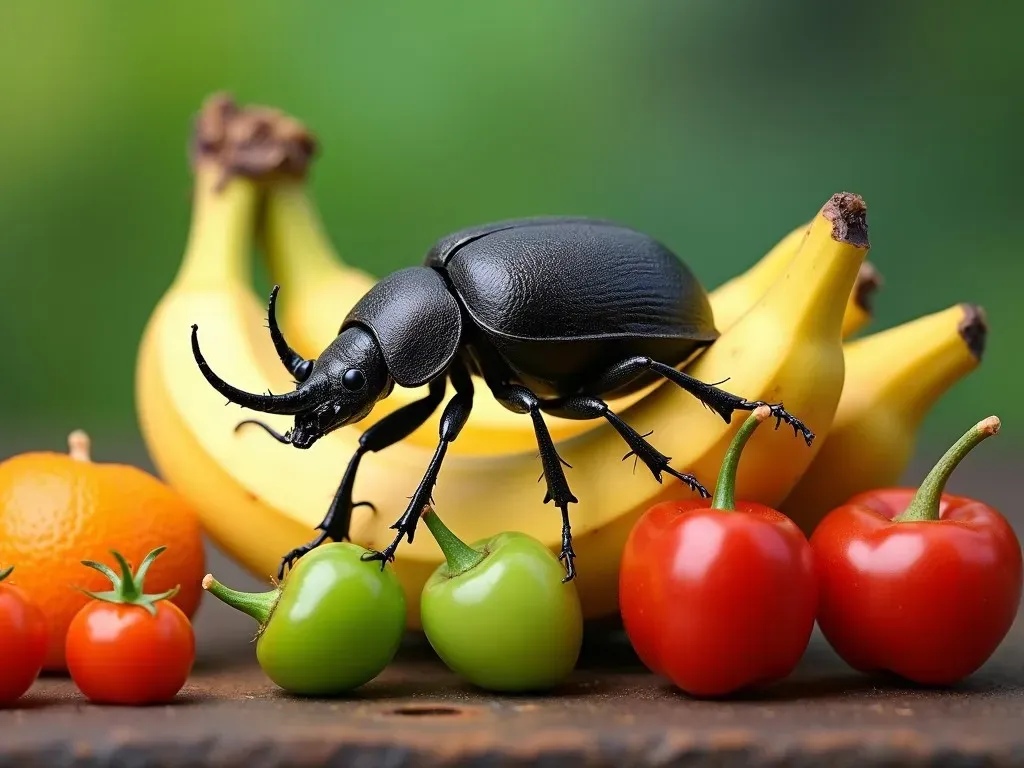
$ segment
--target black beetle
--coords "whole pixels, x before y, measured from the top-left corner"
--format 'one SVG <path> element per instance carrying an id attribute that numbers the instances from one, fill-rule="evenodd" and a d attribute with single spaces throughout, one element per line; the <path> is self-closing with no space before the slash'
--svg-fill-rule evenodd
<path id="1" fill-rule="evenodd" d="M 234 403 L 260 412 L 295 415 L 294 426 L 283 435 L 252 419 L 281 442 L 305 449 L 334 429 L 363 419 L 395 386 L 430 385 L 426 396 L 391 413 L 364 432 L 315 539 L 283 556 L 279 576 L 297 559 L 327 539 L 346 540 L 353 507 L 352 496 L 355 475 L 362 455 L 398 443 L 426 421 L 443 401 L 448 378 L 455 389 L 440 419 L 439 444 L 403 516 L 392 526 L 399 534 L 382 552 L 369 552 L 366 559 L 392 560 L 403 535 L 412 541 L 421 510 L 428 502 L 449 443 L 455 440 L 470 414 L 474 393 L 471 374 L 479 377 L 502 406 L 532 418 L 547 488 L 546 499 L 561 509 L 562 551 L 567 581 L 576 575 L 567 504 L 576 503 L 541 413 L 576 419 L 606 419 L 660 483 L 664 471 L 706 497 L 709 493 L 694 477 L 669 467 L 669 459 L 606 406 L 605 399 L 633 392 L 661 376 L 688 391 L 730 423 L 734 410 L 752 410 L 767 403 L 750 401 L 688 376 L 675 367 L 718 337 L 707 292 L 678 257 L 652 237 L 610 222 L 586 218 L 544 217 L 492 223 L 459 231 L 436 242 L 421 265 L 402 269 L 377 282 L 348 313 L 336 337 L 316 360 L 305 360 L 288 346 L 275 320 L 276 286 L 269 299 L 269 329 L 280 359 L 296 381 L 296 390 L 278 395 L 249 394 L 226 383 L 212 371 L 200 352 L 196 326 L 192 326 L 192 349 L 200 370 L 213 387 Z M 784 420 L 810 445 L 815 435 L 779 404 L 771 404 L 777 427 Z"/>

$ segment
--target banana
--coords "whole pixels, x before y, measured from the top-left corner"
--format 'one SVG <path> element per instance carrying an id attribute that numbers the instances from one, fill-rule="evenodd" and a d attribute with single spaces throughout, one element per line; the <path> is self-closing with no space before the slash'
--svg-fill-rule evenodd
<path id="1" fill-rule="evenodd" d="M 809 535 L 824 515 L 860 491 L 897 484 L 913 453 L 917 434 L 924 417 L 945 392 L 980 365 L 986 342 L 988 327 L 983 309 L 971 304 L 959 304 L 846 344 L 846 381 L 834 421 L 814 461 L 783 503 L 782 510 Z"/>
<path id="2" fill-rule="evenodd" d="M 250 253 L 264 181 L 289 172 L 304 143 L 296 139 L 287 151 L 258 151 L 251 144 L 271 141 L 273 132 L 259 125 L 228 131 L 249 153 L 243 158 L 200 136 L 196 146 L 193 219 L 181 269 L 151 315 L 140 343 L 136 373 L 139 425 L 158 472 L 195 505 L 213 542 L 251 572 L 264 577 L 276 572 L 282 554 L 311 538 L 327 507 L 364 426 L 359 424 L 337 430 L 305 452 L 279 445 L 257 430 L 234 430 L 246 411 L 225 405 L 196 366 L 188 338 L 193 323 L 200 327 L 204 354 L 219 373 L 240 388 L 284 391 L 294 386 L 277 359 L 265 327 L 265 304 L 252 290 Z M 737 495 L 769 504 L 781 503 L 808 467 L 830 427 L 843 386 L 844 360 L 840 333 L 846 304 L 868 249 L 863 203 L 855 195 L 836 195 L 817 213 L 793 258 L 759 300 L 684 370 L 705 382 L 729 379 L 728 390 L 752 400 L 780 401 L 820 436 L 811 446 L 786 431 L 765 430 L 749 441 L 737 481 Z M 558 442 L 559 453 L 573 468 L 566 474 L 579 503 L 570 507 L 578 569 L 577 586 L 588 619 L 615 612 L 619 556 L 632 524 L 653 502 L 690 495 L 685 486 L 659 482 L 621 462 L 625 447 L 614 429 L 604 422 Z M 498 455 L 448 455 L 433 497 L 452 528 L 471 541 L 509 528 L 531 533 L 557 552 L 561 545 L 558 512 L 544 503 L 536 444 Z M 726 449 L 742 418 L 728 424 L 678 387 L 664 385 L 618 413 L 640 433 L 654 428 L 653 445 L 673 458 L 672 466 L 712 484 Z M 355 499 L 372 501 L 378 510 L 355 509 L 350 533 L 356 543 L 379 550 L 393 538 L 391 528 L 428 463 L 433 448 L 403 443 L 364 458 L 355 485 Z M 418 593 L 443 556 L 430 537 L 421 535 L 399 547 L 393 566 L 409 598 L 410 626 L 418 627 Z M 284 417 L 260 415 L 280 431 L 290 426 Z M 261 177 L 259 162 L 276 163 Z"/>
<path id="3" fill-rule="evenodd" d="M 260 232 L 269 275 L 281 288 L 278 319 L 293 348 L 307 358 L 314 358 L 332 341 L 346 312 L 376 281 L 369 272 L 346 265 L 330 242 L 308 186 L 303 178 L 283 177 L 269 185 Z M 763 295 L 791 261 L 808 231 L 807 223 L 786 235 L 748 270 L 709 293 L 718 331 L 727 331 Z M 477 399 L 472 418 L 450 450 L 450 454 L 483 455 L 535 448 L 533 425 L 490 399 Z M 881 282 L 877 270 L 869 263 L 865 262 L 847 302 L 842 331 L 844 338 L 858 332 L 871 318 L 870 298 Z M 366 419 L 363 429 L 402 405 L 425 396 L 426 387 L 397 390 Z M 588 431 L 597 425 L 593 422 L 550 417 L 546 421 L 555 442 Z M 436 442 L 436 426 L 429 422 L 409 436 L 406 442 L 432 448 Z M 614 408 L 622 410 L 646 396 L 656 385 L 610 403 Z"/>

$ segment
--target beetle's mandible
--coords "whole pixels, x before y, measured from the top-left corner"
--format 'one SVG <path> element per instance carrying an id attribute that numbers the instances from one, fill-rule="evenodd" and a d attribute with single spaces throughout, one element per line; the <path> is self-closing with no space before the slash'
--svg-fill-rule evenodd
<path id="1" fill-rule="evenodd" d="M 231 386 L 213 372 L 200 351 L 197 326 L 192 326 L 192 349 L 201 372 L 217 391 L 236 404 L 259 412 L 294 415 L 294 426 L 282 435 L 261 422 L 252 420 L 281 442 L 303 449 L 337 428 L 363 419 L 395 387 L 428 386 L 428 395 L 389 414 L 364 432 L 314 540 L 282 557 L 279 578 L 295 560 L 328 539 L 347 540 L 353 507 L 352 492 L 361 456 L 399 442 L 425 423 L 443 402 L 449 379 L 455 391 L 441 413 L 438 446 L 406 510 L 394 526 L 398 535 L 383 551 L 367 553 L 366 558 L 391 561 L 404 535 L 411 543 L 422 508 L 428 503 L 449 443 L 456 438 L 472 412 L 475 375 L 505 408 L 532 419 L 547 487 L 546 499 L 562 512 L 562 559 L 568 581 L 575 573 L 568 504 L 576 503 L 542 414 L 571 419 L 606 419 L 659 482 L 666 472 L 705 497 L 709 494 L 694 476 L 674 470 L 665 456 L 609 408 L 604 400 L 635 391 L 660 376 L 688 391 L 729 422 L 734 411 L 769 405 L 778 422 L 786 421 L 811 444 L 814 434 L 778 404 L 749 401 L 677 370 L 698 348 L 711 344 L 718 337 L 707 292 L 681 259 L 652 237 L 615 223 L 586 218 L 547 217 L 498 222 L 463 230 L 441 239 L 429 251 L 422 265 L 399 270 L 376 283 L 348 313 L 336 337 L 316 360 L 306 360 L 289 347 L 275 319 L 276 286 L 271 294 L 268 312 L 271 337 L 282 362 L 297 382 L 296 390 L 280 395 L 251 394 Z"/>

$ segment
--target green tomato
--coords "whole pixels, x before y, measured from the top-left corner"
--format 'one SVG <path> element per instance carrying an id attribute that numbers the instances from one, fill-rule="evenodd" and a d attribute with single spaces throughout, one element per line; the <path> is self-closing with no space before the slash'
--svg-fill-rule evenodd
<path id="1" fill-rule="evenodd" d="M 559 684 L 574 670 L 580 651 L 583 632 L 582 610 L 574 582 L 563 583 L 564 569 L 555 555 L 539 541 L 520 532 L 505 532 L 476 543 L 470 548 L 456 538 L 430 510 L 424 519 L 448 560 L 438 567 L 425 584 L 421 596 L 421 622 L 425 635 L 437 654 L 449 668 L 480 688 L 503 692 L 525 692 L 549 689 Z"/>
<path id="2" fill-rule="evenodd" d="M 275 684 L 290 692 L 308 695 L 333 695 L 348 692 L 372 680 L 390 663 L 398 649 L 406 627 L 406 606 L 404 593 L 390 564 L 382 571 L 378 563 L 360 560 L 366 549 L 347 542 L 324 544 L 301 557 L 279 588 L 263 593 L 243 593 L 225 587 L 207 574 L 202 586 L 221 601 L 252 616 L 259 624 L 256 652 L 260 667 Z"/>

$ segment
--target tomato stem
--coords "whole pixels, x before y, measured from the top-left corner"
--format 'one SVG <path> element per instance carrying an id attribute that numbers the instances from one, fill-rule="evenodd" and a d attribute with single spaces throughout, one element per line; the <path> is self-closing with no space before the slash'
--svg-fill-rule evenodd
<path id="1" fill-rule="evenodd" d="M 741 426 L 734 437 L 726 453 L 721 466 L 712 502 L 711 508 L 724 511 L 735 511 L 735 482 L 740 456 L 744 447 L 758 425 L 771 415 L 771 410 L 767 405 L 756 408 Z"/>
<path id="2" fill-rule="evenodd" d="M 893 519 L 896 522 L 925 521 L 937 521 L 940 517 L 940 500 L 947 482 L 952 473 L 969 452 L 981 442 L 999 431 L 1001 424 L 997 416 L 990 416 L 969 429 L 940 459 L 927 475 L 904 512 Z"/>
<path id="3" fill-rule="evenodd" d="M 167 547 L 161 546 L 148 553 L 133 576 L 130 566 L 120 552 L 111 550 L 111 553 L 117 561 L 121 574 L 117 573 L 104 564 L 88 560 L 81 561 L 83 565 L 103 573 L 111 582 L 114 589 L 104 592 L 95 592 L 79 589 L 86 595 L 94 599 L 112 603 L 138 605 L 151 614 L 157 614 L 155 605 L 158 601 L 173 598 L 179 590 L 179 586 L 161 593 L 153 594 L 145 594 L 143 587 L 144 579 L 152 563 Z"/>
<path id="4" fill-rule="evenodd" d="M 481 552 L 467 545 L 452 532 L 441 520 L 431 506 L 427 505 L 421 516 L 445 557 L 450 577 L 455 577 L 473 568 L 483 560 L 485 555 Z"/>
<path id="5" fill-rule="evenodd" d="M 4 581 L 14 570 L 14 566 L 9 566 L 9 567 L 0 571 L 0 582 Z"/>
<path id="6" fill-rule="evenodd" d="M 263 627 L 269 620 L 281 592 L 280 587 L 266 592 L 255 593 L 243 592 L 229 588 L 217 581 L 212 574 L 207 574 L 202 581 L 202 587 L 224 603 L 251 616 Z"/>

